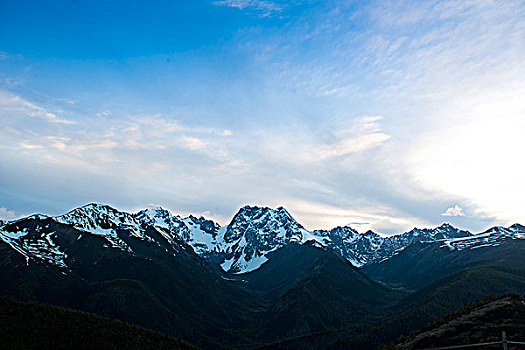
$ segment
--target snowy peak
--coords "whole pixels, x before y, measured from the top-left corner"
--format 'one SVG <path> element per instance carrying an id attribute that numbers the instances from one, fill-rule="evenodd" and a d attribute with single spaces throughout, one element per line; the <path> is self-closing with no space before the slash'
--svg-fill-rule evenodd
<path id="1" fill-rule="evenodd" d="M 308 231 L 293 218 L 284 207 L 273 209 L 267 207 L 245 206 L 240 209 L 226 229 L 223 243 L 220 247 L 225 259 L 221 266 L 226 272 L 241 273 L 253 271 L 267 261 L 266 254 L 293 242 L 302 243 L 313 241 L 320 246 L 324 245 L 324 240 L 320 237 L 314 235 Z"/>
<path id="2" fill-rule="evenodd" d="M 434 229 L 414 229 L 403 234 L 385 237 L 378 234 L 370 230 L 361 234 L 350 228 L 337 228 L 329 231 L 329 236 L 331 240 L 328 246 L 339 252 L 344 257 L 358 267 L 382 261 L 388 259 L 397 254 L 416 241 L 423 242 L 433 242 L 444 239 L 451 238 L 470 236 L 471 232 L 459 230 L 448 224 L 444 224 Z M 342 235 L 338 231 L 347 233 Z"/>
<path id="3" fill-rule="evenodd" d="M 136 238 L 150 240 L 150 237 L 145 234 L 146 228 L 150 226 L 154 227 L 173 245 L 173 239 L 179 239 L 191 245 L 199 255 L 214 249 L 217 244 L 216 239 L 220 226 L 212 221 L 204 218 L 197 218 L 193 216 L 183 218 L 178 215 L 174 215 L 169 211 L 159 206 L 152 207 L 141 210 L 134 214 L 119 211 L 111 206 L 91 203 L 82 207 L 73 210 L 54 219 L 58 222 L 71 225 L 79 230 L 102 236 L 110 242 L 111 246 L 131 251 L 119 234 L 124 230 Z"/>
<path id="4" fill-rule="evenodd" d="M 333 249 L 349 261 L 355 266 L 359 267 L 367 263 L 370 258 L 363 254 L 363 249 L 374 250 L 378 245 L 377 240 L 381 237 L 371 231 L 361 234 L 354 229 L 348 226 L 338 227 L 329 230 L 318 230 L 313 232 L 313 234 L 319 237 L 323 237 L 326 246 Z"/>
<path id="5" fill-rule="evenodd" d="M 313 232 L 314 234 L 319 236 L 321 237 L 325 237 L 338 238 L 342 240 L 352 240 L 360 234 L 354 229 L 348 226 L 344 226 L 344 227 L 339 226 L 329 230 L 317 230 Z"/>
<path id="6" fill-rule="evenodd" d="M 209 220 L 203 217 L 202 216 L 198 218 L 192 215 L 191 215 L 184 219 L 184 221 L 188 227 L 198 228 L 199 230 L 215 239 L 217 238 L 221 226 L 217 223 L 211 220 Z"/>
<path id="7" fill-rule="evenodd" d="M 167 210 L 159 206 L 155 206 L 141 210 L 133 215 L 136 219 L 142 222 L 153 225 L 164 225 L 168 223 L 173 215 Z"/>
<path id="8" fill-rule="evenodd" d="M 104 237 L 113 247 L 132 252 L 127 243 L 119 236 L 118 231 L 123 230 L 127 231 L 131 235 L 138 238 L 144 239 L 146 238 L 139 222 L 129 213 L 119 211 L 111 206 L 94 203 L 91 203 L 84 206 L 74 209 L 63 215 L 54 217 L 54 220 L 59 223 L 71 225 L 79 230 Z"/>
<path id="9" fill-rule="evenodd" d="M 517 223 L 513 224 L 513 225 L 509 227 L 509 229 L 514 231 L 517 232 L 525 232 L 525 226 L 522 225 L 518 223 Z"/>
<path id="10" fill-rule="evenodd" d="M 393 237 L 403 237 L 404 240 L 408 239 L 412 241 L 416 240 L 419 241 L 433 241 L 447 239 L 464 237 L 473 235 L 468 231 L 459 229 L 447 223 L 445 223 L 440 226 L 432 229 L 424 228 L 426 229 L 421 229 L 415 228 L 408 232 L 403 234 L 392 236 Z"/>
<path id="11" fill-rule="evenodd" d="M 207 256 L 211 251 L 215 251 L 218 245 L 221 243 L 222 239 L 219 234 L 221 227 L 219 224 L 211 220 L 206 219 L 203 217 L 197 218 L 191 215 L 183 219 L 178 227 L 177 235 L 184 241 L 192 246 L 197 254 L 203 256 Z"/>
<path id="12" fill-rule="evenodd" d="M 204 255 L 215 249 L 218 243 L 217 237 L 220 227 L 220 225 L 203 217 L 198 218 L 192 215 L 184 218 L 178 215 L 174 215 L 163 207 L 146 208 L 133 215 L 135 218 L 144 225 L 151 225 L 163 230 L 191 245 L 199 255 Z"/>
<path id="13" fill-rule="evenodd" d="M 185 246 L 184 242 L 192 246 L 197 253 L 202 255 L 214 249 L 218 242 L 213 242 L 213 238 L 217 236 L 220 226 L 212 221 L 192 216 L 185 218 L 172 215 L 169 211 L 159 207 L 144 209 L 135 214 L 120 211 L 110 206 L 95 203 L 91 203 L 59 216 L 51 217 L 36 215 L 5 223 L 0 226 L 0 238 L 18 252 L 26 257 L 28 264 L 31 259 L 42 260 L 63 268 L 67 268 L 65 260 L 67 248 L 55 244 L 57 232 L 73 232 L 74 237 L 73 241 L 90 236 L 100 236 L 106 241 L 101 245 L 110 249 L 117 249 L 126 253 L 135 254 L 134 247 L 147 240 L 149 246 L 153 244 L 171 255 L 177 255 Z M 76 231 L 68 231 L 63 225 L 72 227 Z"/>
<path id="14" fill-rule="evenodd" d="M 506 240 L 525 239 L 525 227 L 519 224 L 515 224 L 507 228 L 498 226 L 490 228 L 490 229 L 482 233 L 462 237 L 447 239 L 443 240 L 443 247 L 447 247 L 453 250 L 474 249 L 485 247 L 498 246 L 502 244 Z"/>
<path id="15" fill-rule="evenodd" d="M 436 240 L 443 239 L 447 239 L 464 237 L 473 236 L 469 231 L 461 230 L 447 223 L 445 223 L 440 226 L 434 229 L 430 232 L 431 237 Z"/>
<path id="16" fill-rule="evenodd" d="M 295 234 L 300 234 L 300 231 L 305 229 L 282 207 L 272 209 L 267 207 L 243 206 L 234 217 L 228 227 L 224 238 L 226 242 L 232 242 L 239 239 L 247 234 L 250 235 L 276 235 L 278 239 L 284 239 L 289 238 Z"/>
<path id="17" fill-rule="evenodd" d="M 115 228 L 122 224 L 134 225 L 136 222 L 131 214 L 121 212 L 114 208 L 107 205 L 103 205 L 94 203 L 91 203 L 84 206 L 74 209 L 63 215 L 53 218 L 58 222 L 75 226 L 76 228 L 88 230 L 100 228 L 105 229 Z"/>
<path id="18" fill-rule="evenodd" d="M 180 216 L 176 216 L 172 215 L 169 211 L 159 206 L 159 207 L 148 208 L 140 211 L 132 216 L 139 222 L 145 225 L 149 225 L 164 228 L 171 231 L 176 231 L 179 226 L 181 225 L 182 219 Z"/>

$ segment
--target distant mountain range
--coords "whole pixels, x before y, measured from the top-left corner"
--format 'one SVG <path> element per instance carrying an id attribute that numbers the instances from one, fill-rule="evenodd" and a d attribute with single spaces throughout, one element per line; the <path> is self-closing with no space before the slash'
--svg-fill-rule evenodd
<path id="1" fill-rule="evenodd" d="M 494 227 L 483 233 L 475 235 L 447 224 L 431 229 L 414 229 L 406 233 L 385 237 L 371 231 L 360 233 L 348 226 L 324 230 L 308 231 L 292 217 L 283 206 L 276 209 L 248 206 L 242 207 L 227 226 L 222 227 L 217 223 L 202 217 L 198 218 L 194 216 L 182 217 L 160 207 L 145 209 L 133 214 L 121 211 L 106 205 L 92 203 L 56 217 L 38 215 L 3 223 L 0 227 L 0 238 L 28 259 L 42 259 L 63 268 L 67 268 L 65 252 L 53 242 L 53 233 L 43 234 L 45 227 L 37 228 L 43 235 L 34 241 L 24 239 L 27 231 L 19 230 L 16 223 L 31 219 L 49 219 L 55 222 L 69 225 L 87 234 L 99 236 L 107 241 L 108 246 L 132 253 L 133 249 L 125 242 L 128 236 L 152 242 L 156 239 L 147 234 L 148 227 L 152 228 L 166 241 L 172 243 L 175 238 L 189 244 L 197 254 L 219 265 L 226 273 L 246 273 L 257 269 L 268 260 L 268 254 L 292 243 L 303 244 L 309 241 L 320 247 L 325 247 L 335 250 L 356 267 L 360 267 L 384 261 L 394 256 L 415 242 L 424 244 L 439 242 L 442 249 L 455 250 L 474 249 L 482 247 L 499 245 L 506 238 L 525 239 L 525 227 L 517 224 L 508 228 Z"/>
<path id="2" fill-rule="evenodd" d="M 55 217 L 39 214 L 0 223 L 0 295 L 60 305 L 123 320 L 177 337 L 206 348 L 246 348 L 262 346 L 292 348 L 368 348 L 434 321 L 441 315 L 490 293 L 525 292 L 525 227 L 517 224 L 507 228 L 494 227 L 481 234 L 473 234 L 446 224 L 433 229 L 415 229 L 402 234 L 385 237 L 371 231 L 359 233 L 350 227 L 308 231 L 282 207 L 275 209 L 247 206 L 240 209 L 226 227 L 202 217 L 181 217 L 159 207 L 128 214 L 106 205 L 92 203 Z"/>

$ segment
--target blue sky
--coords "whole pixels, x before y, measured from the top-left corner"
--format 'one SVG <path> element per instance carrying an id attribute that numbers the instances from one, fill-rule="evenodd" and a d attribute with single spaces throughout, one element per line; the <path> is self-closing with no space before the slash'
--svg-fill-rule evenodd
<path id="1" fill-rule="evenodd" d="M 9 218 L 35 213 L 58 214 L 90 201 L 101 202 L 132 211 L 156 203 L 180 214 L 201 214 L 226 224 L 241 205 L 284 206 L 309 229 L 349 224 L 361 231 L 372 229 L 386 234 L 447 222 L 477 231 L 491 226 L 525 222 L 523 144 L 525 126 L 525 2 L 521 1 L 335 1 L 209 0 L 203 1 L 105 1 L 38 2 L 34 1 L 2 1 L 0 5 L 0 217 Z"/>

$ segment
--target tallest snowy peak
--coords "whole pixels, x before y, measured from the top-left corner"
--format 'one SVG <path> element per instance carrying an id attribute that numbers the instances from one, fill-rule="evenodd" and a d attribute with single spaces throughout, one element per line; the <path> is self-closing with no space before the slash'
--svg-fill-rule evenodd
<path id="1" fill-rule="evenodd" d="M 232 220 L 232 222 L 230 225 L 240 220 L 253 220 L 266 222 L 276 220 L 293 222 L 293 223 L 302 227 L 290 214 L 285 208 L 281 206 L 275 209 L 264 207 L 245 205 L 239 210 Z"/>
<path id="2" fill-rule="evenodd" d="M 248 223 L 251 225 L 262 226 L 275 224 L 278 222 L 282 225 L 292 225 L 302 229 L 302 227 L 290 214 L 285 208 L 281 206 L 276 209 L 264 207 L 245 205 L 239 209 L 228 226 L 232 227 Z"/>
<path id="3" fill-rule="evenodd" d="M 226 261 L 220 266 L 226 271 L 238 273 L 248 272 L 256 269 L 267 260 L 265 255 L 290 243 L 296 243 L 300 244 L 309 241 L 316 241 L 319 245 L 323 245 L 324 238 L 316 236 L 306 230 L 282 207 L 275 209 L 264 207 L 243 206 L 238 212 L 227 227 L 224 236 L 224 245 L 229 247 Z"/>

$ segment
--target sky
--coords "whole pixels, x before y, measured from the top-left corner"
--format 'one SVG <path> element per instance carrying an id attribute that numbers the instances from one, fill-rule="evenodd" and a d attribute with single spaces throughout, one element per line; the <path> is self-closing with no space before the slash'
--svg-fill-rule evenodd
<path id="1" fill-rule="evenodd" d="M 384 234 L 400 233 L 415 227 L 433 227 L 445 222 L 477 232 L 495 225 L 525 224 L 525 143 L 525 2 L 521 0 L 364 1 L 272 0 L 116 1 L 45 1 L 4 0 L 0 2 L 0 218 L 11 219 L 35 213 L 57 215 L 90 202 L 104 203 L 132 212 L 151 205 L 159 205 L 181 215 L 196 214 L 227 224 L 242 205 L 283 206 L 309 230 L 349 225 L 361 232 L 371 229 Z"/>

